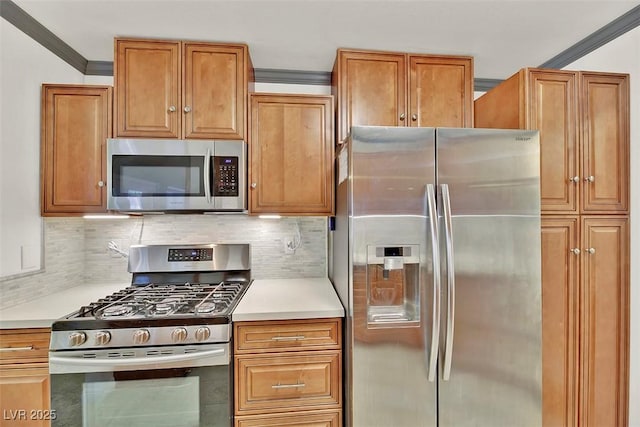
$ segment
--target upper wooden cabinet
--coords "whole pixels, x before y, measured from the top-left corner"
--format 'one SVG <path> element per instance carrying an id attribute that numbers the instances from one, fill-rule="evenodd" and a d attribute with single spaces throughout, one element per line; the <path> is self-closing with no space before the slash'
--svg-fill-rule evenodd
<path id="1" fill-rule="evenodd" d="M 332 76 L 332 89 L 337 101 L 337 140 L 340 144 L 347 136 L 352 125 L 411 126 L 468 127 L 473 126 L 473 57 L 426 55 L 386 52 L 338 49 Z"/>
<path id="2" fill-rule="evenodd" d="M 523 69 L 475 101 L 475 126 L 489 128 L 540 129 L 541 151 L 541 200 L 543 213 L 607 213 L 626 214 L 629 208 L 629 83 L 627 74 L 618 74 L 535 69 Z"/>
<path id="3" fill-rule="evenodd" d="M 41 128 L 41 215 L 46 216 L 75 215 L 93 212 L 106 212 L 106 139 L 111 136 L 112 122 L 112 88 L 107 86 L 66 85 L 43 84 L 42 89 Z"/>
<path id="4" fill-rule="evenodd" d="M 246 134 L 247 95 L 253 80 L 253 70 L 247 46 L 240 44 L 228 44 L 116 38 L 114 70 L 116 117 L 115 133 L 117 137 L 180 138 L 215 139 L 244 139 Z"/>
<path id="5" fill-rule="evenodd" d="M 334 172 L 333 107 L 333 97 L 329 95 L 292 95 L 256 93 L 250 95 L 250 155 L 249 159 L 250 205 L 250 213 L 274 213 L 292 215 L 330 215 L 333 211 Z"/>

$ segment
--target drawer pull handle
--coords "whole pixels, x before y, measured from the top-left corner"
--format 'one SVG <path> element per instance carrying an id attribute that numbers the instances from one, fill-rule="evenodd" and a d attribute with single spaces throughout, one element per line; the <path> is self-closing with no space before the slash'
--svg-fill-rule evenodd
<path id="1" fill-rule="evenodd" d="M 302 335 L 297 335 L 299 336 L 285 336 L 281 337 L 281 336 L 272 337 L 271 340 L 276 341 L 293 341 L 304 340 L 306 336 Z"/>
<path id="2" fill-rule="evenodd" d="M 306 384 L 305 383 L 287 384 L 281 384 L 279 383 L 275 385 L 270 386 L 273 388 L 271 389 L 277 389 L 296 388 L 301 388 L 306 386 Z"/>
<path id="3" fill-rule="evenodd" d="M 32 346 L 27 346 L 25 347 L 10 347 L 0 348 L 0 352 L 23 351 L 29 351 L 34 349 L 34 347 Z"/>

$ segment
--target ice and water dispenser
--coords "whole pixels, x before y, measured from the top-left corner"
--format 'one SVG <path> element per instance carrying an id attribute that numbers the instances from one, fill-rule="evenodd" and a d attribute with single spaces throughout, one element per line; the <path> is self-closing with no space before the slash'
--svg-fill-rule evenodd
<path id="1" fill-rule="evenodd" d="M 419 324 L 420 320 L 419 267 L 419 245 L 392 245 L 388 246 L 371 245 L 367 246 L 367 328 L 413 326 Z"/>

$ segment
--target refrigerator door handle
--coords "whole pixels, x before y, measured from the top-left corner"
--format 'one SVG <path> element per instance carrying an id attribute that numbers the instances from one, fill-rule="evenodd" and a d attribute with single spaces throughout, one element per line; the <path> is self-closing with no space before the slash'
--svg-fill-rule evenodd
<path id="1" fill-rule="evenodd" d="M 438 354 L 440 329 L 441 305 L 441 283 L 439 254 L 438 231 L 438 219 L 434 184 L 426 184 L 427 207 L 429 222 L 429 230 L 431 235 L 431 239 L 433 280 L 433 304 L 432 317 L 431 346 L 429 351 L 428 366 L 428 381 L 433 382 L 435 380 L 437 369 L 437 358 Z"/>
<path id="2" fill-rule="evenodd" d="M 454 263 L 453 245 L 452 224 L 450 196 L 449 189 L 447 184 L 441 184 L 442 203 L 446 249 L 447 287 L 447 319 L 443 369 L 443 380 L 448 381 L 450 377 L 452 362 L 452 357 L 454 334 L 455 312 L 455 300 L 456 290 L 455 286 Z"/>

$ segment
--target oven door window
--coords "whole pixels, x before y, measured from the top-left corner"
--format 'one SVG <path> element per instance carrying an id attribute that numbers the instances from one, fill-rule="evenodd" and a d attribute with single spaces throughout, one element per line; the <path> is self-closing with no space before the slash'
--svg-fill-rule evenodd
<path id="1" fill-rule="evenodd" d="M 186 427 L 231 426 L 231 381 L 229 365 L 207 367 L 77 374 L 56 374 L 51 376 L 51 389 L 52 409 L 56 409 L 56 418 L 53 422 L 53 426 L 109 427 Z"/>
<path id="2" fill-rule="evenodd" d="M 205 156 L 153 156 L 131 155 L 114 155 L 112 160 L 113 176 L 112 195 L 118 197 L 205 197 L 204 180 Z"/>

